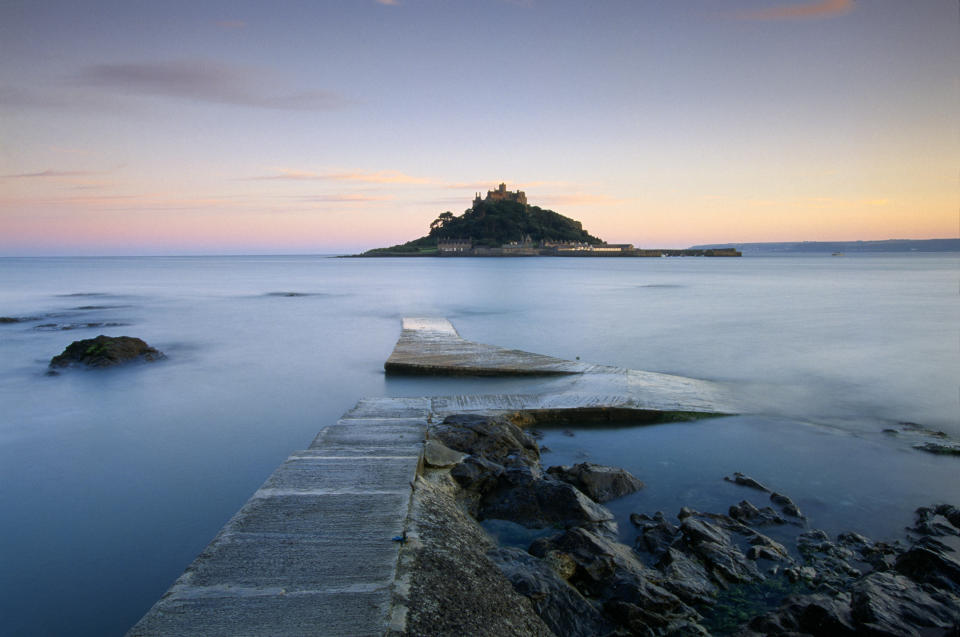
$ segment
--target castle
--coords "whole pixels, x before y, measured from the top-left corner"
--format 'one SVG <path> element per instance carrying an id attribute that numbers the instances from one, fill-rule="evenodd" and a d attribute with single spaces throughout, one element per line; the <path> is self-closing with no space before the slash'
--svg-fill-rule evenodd
<path id="1" fill-rule="evenodd" d="M 475 207 L 484 201 L 490 202 L 507 201 L 513 201 L 527 206 L 527 200 L 525 192 L 517 190 L 516 192 L 507 191 L 504 183 L 501 183 L 497 190 L 489 190 L 485 199 L 481 199 L 479 192 L 477 193 L 473 202 L 473 206 Z"/>

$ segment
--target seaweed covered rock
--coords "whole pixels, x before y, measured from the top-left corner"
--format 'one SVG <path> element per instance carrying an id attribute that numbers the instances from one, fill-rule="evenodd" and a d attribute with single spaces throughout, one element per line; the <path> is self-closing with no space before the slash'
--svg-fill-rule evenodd
<path id="1" fill-rule="evenodd" d="M 164 358 L 163 354 L 139 338 L 125 336 L 113 337 L 100 335 L 95 338 L 75 341 L 68 346 L 61 354 L 52 358 L 50 362 L 50 368 L 60 368 L 76 365 L 82 365 L 88 367 L 108 367 L 135 361 L 142 361 L 151 362 Z"/>

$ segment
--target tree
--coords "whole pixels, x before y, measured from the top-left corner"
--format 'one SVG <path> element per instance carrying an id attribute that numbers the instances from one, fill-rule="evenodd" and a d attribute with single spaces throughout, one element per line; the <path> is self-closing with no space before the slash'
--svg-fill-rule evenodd
<path id="1" fill-rule="evenodd" d="M 454 219 L 453 212 L 447 211 L 440 214 L 437 219 L 430 224 L 430 233 L 434 234 L 438 231 L 443 229 L 444 226 Z"/>

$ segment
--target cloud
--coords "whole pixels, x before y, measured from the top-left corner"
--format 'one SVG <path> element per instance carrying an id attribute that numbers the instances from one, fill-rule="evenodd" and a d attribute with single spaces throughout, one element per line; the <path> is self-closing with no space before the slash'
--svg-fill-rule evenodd
<path id="1" fill-rule="evenodd" d="M 397 0 L 376 0 L 377 3 L 382 5 L 389 6 L 399 6 L 400 2 Z"/>
<path id="2" fill-rule="evenodd" d="M 749 11 L 744 11 L 737 14 L 738 18 L 744 20 L 771 21 L 830 17 L 842 15 L 852 11 L 854 4 L 853 0 L 820 0 L 815 2 L 797 3 Z"/>
<path id="3" fill-rule="evenodd" d="M 311 203 L 359 203 L 368 202 L 387 201 L 395 199 L 392 195 L 384 195 L 380 196 L 374 195 L 348 194 L 333 194 L 329 195 L 322 195 L 301 197 L 300 201 Z"/>
<path id="4" fill-rule="evenodd" d="M 92 176 L 102 174 L 102 173 L 87 171 L 74 171 L 52 170 L 48 169 L 43 171 L 28 173 L 5 175 L 0 176 L 0 178 L 7 179 L 32 178 L 63 178 Z"/>
<path id="5" fill-rule="evenodd" d="M 332 110 L 345 105 L 348 101 L 333 92 L 319 91 L 279 94 L 266 92 L 263 87 L 266 81 L 257 71 L 204 60 L 180 60 L 175 61 L 136 63 L 102 64 L 85 67 L 75 77 L 75 82 L 84 87 L 100 89 L 126 95 L 147 95 L 252 107 L 291 110 Z"/>
<path id="6" fill-rule="evenodd" d="M 376 171 L 372 172 L 364 171 L 341 173 L 320 173 L 309 171 L 286 169 L 280 169 L 279 174 L 264 176 L 251 177 L 246 180 L 280 180 L 303 181 L 336 181 L 387 184 L 428 184 L 433 183 L 431 179 L 411 176 L 398 171 Z"/>

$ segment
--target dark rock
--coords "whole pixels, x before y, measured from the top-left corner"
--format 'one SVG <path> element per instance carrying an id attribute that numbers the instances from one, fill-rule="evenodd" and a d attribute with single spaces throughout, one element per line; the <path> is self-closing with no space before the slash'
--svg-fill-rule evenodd
<path id="1" fill-rule="evenodd" d="M 88 329 L 112 327 L 120 327 L 127 326 L 127 323 L 113 322 L 89 322 L 85 323 L 67 323 L 63 324 L 57 323 L 46 323 L 35 326 L 34 329 L 40 331 L 68 331 L 78 329 Z"/>
<path id="2" fill-rule="evenodd" d="M 776 612 L 756 618 L 750 622 L 749 627 L 753 630 L 765 635 L 784 635 L 800 633 L 817 637 L 852 637 L 861 634 L 855 626 L 849 607 L 841 601 L 824 595 L 789 596 Z"/>
<path id="3" fill-rule="evenodd" d="M 699 618 L 698 614 L 676 595 L 662 586 L 663 576 L 657 571 L 646 567 L 629 548 L 601 531 L 578 526 L 558 536 L 538 539 L 530 546 L 530 554 L 544 557 L 553 552 L 559 552 L 569 556 L 577 565 L 569 581 L 583 595 L 589 599 L 602 601 L 604 612 L 622 629 L 628 630 L 633 634 L 650 634 L 655 630 L 660 634 L 670 634 L 688 624 L 694 625 Z"/>
<path id="4" fill-rule="evenodd" d="M 927 442 L 913 445 L 915 449 L 921 450 L 938 455 L 960 455 L 960 444 L 954 443 L 947 443 Z"/>
<path id="5" fill-rule="evenodd" d="M 502 465 L 508 464 L 513 455 L 513 461 L 536 465 L 539 461 L 539 452 L 535 441 L 524 433 L 520 428 L 506 419 L 473 415 L 449 415 L 442 424 L 430 426 L 430 436 L 439 440 L 448 447 L 457 451 L 478 456 Z"/>
<path id="6" fill-rule="evenodd" d="M 665 519 L 661 513 L 659 516 L 648 522 L 642 523 L 642 533 L 637 539 L 636 547 L 640 550 L 644 550 L 656 557 L 663 555 L 680 535 L 680 528 Z"/>
<path id="7" fill-rule="evenodd" d="M 909 529 L 915 535 L 940 537 L 949 535 L 958 536 L 960 532 L 956 522 L 960 522 L 960 511 L 949 505 L 940 505 L 936 507 L 921 507 L 916 510 L 914 526 Z"/>
<path id="8" fill-rule="evenodd" d="M 708 569 L 714 582 L 723 587 L 732 582 L 742 582 L 759 581 L 763 579 L 756 566 L 732 541 L 731 537 L 727 531 L 708 521 L 700 515 L 691 515 L 684 518 L 681 523 L 682 542 L 687 551 L 699 557 Z M 744 529 L 747 533 L 750 529 Z M 735 524 L 733 520 L 728 521 Z"/>
<path id="9" fill-rule="evenodd" d="M 571 527 L 580 524 L 612 523 L 614 516 L 610 511 L 591 500 L 570 484 L 558 480 L 544 479 L 498 489 L 485 497 L 481 503 L 479 511 L 482 518 L 492 518 L 509 520 L 531 528 L 543 528 L 549 526 Z"/>
<path id="10" fill-rule="evenodd" d="M 101 335 L 93 339 L 85 339 L 71 343 L 61 354 L 51 359 L 50 367 L 65 367 L 75 364 L 81 364 L 90 367 L 106 367 L 139 360 L 151 362 L 164 358 L 163 354 L 140 339 L 126 336 L 112 337 Z"/>
<path id="11" fill-rule="evenodd" d="M 770 489 L 754 479 L 739 472 L 735 472 L 732 476 L 726 476 L 724 480 L 743 486 L 767 492 L 770 492 Z"/>
<path id="12" fill-rule="evenodd" d="M 40 320 L 38 317 L 0 317 L 0 324 L 12 324 Z"/>
<path id="13" fill-rule="evenodd" d="M 564 635 L 588 637 L 607 634 L 613 629 L 613 625 L 588 601 L 551 568 L 546 562 L 518 549 L 501 548 L 486 553 L 511 583 L 517 592 L 529 599 L 538 615 L 556 635 Z"/>
<path id="14" fill-rule="evenodd" d="M 957 529 L 960 530 L 960 508 L 945 504 L 935 506 L 935 513 L 944 517 Z"/>
<path id="15" fill-rule="evenodd" d="M 744 500 L 737 505 L 731 506 L 729 510 L 729 516 L 734 519 L 744 524 L 756 527 L 761 526 L 778 525 L 782 525 L 788 522 L 774 510 L 768 506 L 759 509 L 748 501 Z"/>
<path id="16" fill-rule="evenodd" d="M 578 488 L 595 501 L 602 503 L 627 495 L 643 488 L 644 483 L 623 469 L 585 462 L 571 466 L 554 466 L 547 469 L 548 473 Z"/>
<path id="17" fill-rule="evenodd" d="M 788 496 L 775 492 L 770 495 L 771 501 L 780 506 L 782 511 L 786 514 L 793 517 L 800 518 L 804 517 L 795 503 Z"/>
<path id="18" fill-rule="evenodd" d="M 945 545 L 930 538 L 924 538 L 897 558 L 894 567 L 896 571 L 920 583 L 928 583 L 938 588 L 951 591 L 960 594 L 960 561 L 953 550 Z"/>
<path id="19" fill-rule="evenodd" d="M 573 432 L 569 430 L 563 430 L 562 433 L 565 436 L 569 437 L 573 437 L 575 436 L 574 432 Z"/>
<path id="20" fill-rule="evenodd" d="M 665 575 L 664 587 L 688 604 L 701 605 L 708 605 L 714 602 L 719 590 L 716 584 L 711 580 L 710 573 L 701 561 L 677 549 L 668 548 L 663 557 L 656 566 Z"/>
<path id="21" fill-rule="evenodd" d="M 931 634 L 947 635 L 949 630 L 960 628 L 960 610 L 956 597 L 952 598 L 952 604 L 945 604 L 903 575 L 888 573 L 872 573 L 856 583 L 853 588 L 850 606 L 854 620 L 862 629 L 861 634 L 916 636 Z M 921 627 L 939 629 L 935 632 L 916 630 Z"/>
<path id="22" fill-rule="evenodd" d="M 469 455 L 451 469 L 451 475 L 461 488 L 482 494 L 490 491 L 496 487 L 500 477 L 505 469 L 500 465 L 482 458 Z"/>

